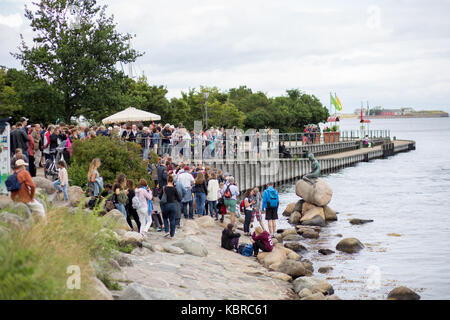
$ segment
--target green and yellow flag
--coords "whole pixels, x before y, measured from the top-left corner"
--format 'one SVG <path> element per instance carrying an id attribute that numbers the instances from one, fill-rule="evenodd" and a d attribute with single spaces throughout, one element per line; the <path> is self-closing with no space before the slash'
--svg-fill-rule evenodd
<path id="1" fill-rule="evenodd" d="M 342 105 L 337 96 L 336 97 L 336 98 L 332 96 L 331 92 L 330 94 L 330 98 L 331 102 L 334 106 L 336 110 L 341 111 L 342 111 Z"/>
<path id="2" fill-rule="evenodd" d="M 342 111 L 342 105 L 339 99 L 335 93 L 336 100 L 339 106 L 339 111 Z"/>

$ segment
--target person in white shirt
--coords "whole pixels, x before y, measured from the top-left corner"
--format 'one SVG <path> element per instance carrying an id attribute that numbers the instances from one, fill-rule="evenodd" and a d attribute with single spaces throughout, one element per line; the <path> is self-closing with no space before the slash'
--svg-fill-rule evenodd
<path id="1" fill-rule="evenodd" d="M 214 217 L 214 212 L 215 214 L 215 220 L 218 220 L 218 216 L 217 203 L 218 197 L 219 185 L 216 174 L 215 172 L 212 172 L 210 176 L 210 180 L 208 182 L 207 192 L 207 196 L 208 206 L 211 218 L 212 217 Z"/>
<path id="2" fill-rule="evenodd" d="M 177 175 L 176 183 L 181 185 L 183 190 L 181 197 L 182 209 L 182 213 L 184 214 L 184 218 L 194 219 L 194 209 L 192 191 L 192 186 L 195 180 L 190 172 L 189 166 L 185 166 L 183 171 Z M 187 207 L 189 204 L 189 215 L 188 217 Z"/>
<path id="3" fill-rule="evenodd" d="M 230 219 L 232 224 L 234 225 L 235 223 L 236 206 L 237 198 L 239 195 L 239 188 L 236 186 L 234 177 L 229 177 L 228 182 L 229 183 L 225 186 L 224 197 L 224 201 L 226 208 L 227 206 L 227 211 L 230 215 L 231 217 Z"/>
<path id="4" fill-rule="evenodd" d="M 59 170 L 58 177 L 59 179 L 53 183 L 55 187 L 59 192 L 63 192 L 65 200 L 67 203 L 69 201 L 69 197 L 67 192 L 68 184 L 68 175 L 65 161 L 61 160 L 58 163 L 58 166 Z"/>

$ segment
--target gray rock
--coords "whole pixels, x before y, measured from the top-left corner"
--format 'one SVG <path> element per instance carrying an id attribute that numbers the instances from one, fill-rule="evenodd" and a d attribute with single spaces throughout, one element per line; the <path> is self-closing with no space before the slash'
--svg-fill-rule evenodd
<path id="1" fill-rule="evenodd" d="M 303 225 L 310 226 L 318 226 L 323 227 L 326 225 L 325 220 L 319 215 L 317 215 L 312 218 L 312 219 L 305 221 L 304 220 L 301 224 Z"/>
<path id="2" fill-rule="evenodd" d="M 289 234 L 283 238 L 283 241 L 298 241 L 302 239 L 298 234 Z"/>
<path id="3" fill-rule="evenodd" d="M 332 269 L 333 271 L 333 267 L 322 267 L 318 269 L 318 272 L 324 274 L 329 273 Z"/>
<path id="4" fill-rule="evenodd" d="M 9 207 L 10 209 L 23 219 L 26 220 L 28 220 L 31 216 L 31 211 L 27 205 L 23 203 L 19 202 L 14 202 L 9 205 Z"/>
<path id="5" fill-rule="evenodd" d="M 391 300 L 420 300 L 421 296 L 416 293 L 410 289 L 404 286 L 400 286 L 392 290 L 388 295 L 388 299 Z"/>
<path id="6" fill-rule="evenodd" d="M 300 220 L 302 217 L 301 213 L 297 211 L 295 211 L 290 215 L 289 219 L 289 223 L 293 225 L 295 225 L 300 224 Z"/>
<path id="7" fill-rule="evenodd" d="M 354 253 L 359 252 L 362 248 L 363 250 L 364 246 L 358 239 L 354 238 L 344 238 L 336 245 L 336 249 L 343 252 L 350 253 Z"/>
<path id="8" fill-rule="evenodd" d="M 318 252 L 323 255 L 329 255 L 335 253 L 335 251 L 328 249 L 319 249 Z"/>
<path id="9" fill-rule="evenodd" d="M 327 206 L 325 206 L 324 209 L 324 213 L 326 221 L 334 221 L 338 220 L 337 218 L 337 214 L 334 210 Z"/>
<path id="10" fill-rule="evenodd" d="M 114 300 L 114 299 L 111 293 L 106 287 L 102 281 L 95 277 L 93 279 L 93 288 L 95 293 L 94 300 Z"/>
<path id="11" fill-rule="evenodd" d="M 312 185 L 305 181 L 301 179 L 296 184 L 296 194 L 307 202 L 315 205 L 321 207 L 328 205 L 331 200 L 333 192 L 328 184 L 324 180 L 319 178 L 316 182 Z"/>
<path id="12" fill-rule="evenodd" d="M 121 253 L 117 259 L 116 259 L 119 264 L 119 266 L 124 267 L 132 267 L 133 265 L 133 263 L 131 259 L 125 254 Z"/>
<path id="13" fill-rule="evenodd" d="M 115 270 L 121 271 L 119 270 L 121 270 L 120 265 L 115 259 L 110 259 L 109 261 L 109 265 Z"/>
<path id="14" fill-rule="evenodd" d="M 26 220 L 15 214 L 10 213 L 6 212 L 1 212 L 0 215 L 0 222 L 11 226 L 16 228 L 20 228 L 26 225 Z"/>
<path id="15" fill-rule="evenodd" d="M 135 283 L 133 283 L 127 287 L 120 296 L 119 300 L 171 300 L 174 298 L 173 293 L 165 289 L 157 288 L 152 288 Z"/>
<path id="16" fill-rule="evenodd" d="M 83 200 L 84 196 L 84 193 L 81 187 L 77 186 L 70 186 L 68 190 L 69 197 L 71 206 L 75 207 L 79 205 L 79 203 Z"/>
<path id="17" fill-rule="evenodd" d="M 131 245 L 136 247 L 141 245 L 144 240 L 144 237 L 139 233 L 131 231 L 127 231 L 123 236 L 120 236 L 120 242 L 119 240 L 120 245 L 124 246 Z"/>
<path id="18" fill-rule="evenodd" d="M 306 259 L 305 259 L 300 262 L 302 262 L 304 266 L 306 271 L 306 275 L 312 275 L 313 271 L 314 273 L 314 268 L 311 262 L 312 261 L 310 261 Z"/>
<path id="19" fill-rule="evenodd" d="M 315 292 L 317 293 L 314 293 L 310 295 L 303 298 L 300 299 L 302 300 L 326 300 L 326 298 L 323 293 L 319 292 Z"/>
<path id="20" fill-rule="evenodd" d="M 142 242 L 142 247 L 146 248 L 153 252 L 156 252 L 155 246 L 152 244 L 148 242 L 144 242 L 146 241 Z"/>
<path id="21" fill-rule="evenodd" d="M 294 279 L 305 275 L 306 271 L 305 267 L 302 262 L 297 261 L 293 260 L 287 259 L 277 268 L 277 271 L 280 272 L 285 273 L 289 275 Z"/>
<path id="22" fill-rule="evenodd" d="M 284 243 L 284 247 L 285 247 L 292 250 L 296 252 L 303 252 L 307 251 L 306 247 L 305 247 L 301 244 L 297 242 L 286 242 L 288 243 Z"/>
<path id="23" fill-rule="evenodd" d="M 301 234 L 302 236 L 303 237 L 309 239 L 318 239 L 319 237 L 319 233 L 315 231 L 305 231 Z"/>
<path id="24" fill-rule="evenodd" d="M 43 177 L 34 177 L 33 180 L 37 188 L 40 188 L 44 190 L 48 195 L 56 193 L 57 190 L 51 181 L 46 179 Z"/>
<path id="25" fill-rule="evenodd" d="M 181 249 L 181 248 L 167 244 L 163 245 L 163 248 L 166 252 L 174 254 L 184 254 L 184 250 Z"/>
<path id="26" fill-rule="evenodd" d="M 204 257 L 208 255 L 208 251 L 204 245 L 190 238 L 186 238 L 181 240 L 180 240 L 172 244 L 174 246 L 182 249 L 186 254 L 190 254 L 195 256 Z"/>
<path id="27" fill-rule="evenodd" d="M 373 222 L 375 220 L 367 220 L 355 218 L 353 219 L 349 220 L 350 224 L 355 225 L 361 225 L 367 223 Z"/>
<path id="28" fill-rule="evenodd" d="M 116 229 L 124 230 L 126 231 L 131 230 L 124 216 L 119 210 L 115 209 L 113 209 L 103 216 L 103 219 L 111 221 L 115 225 Z"/>
<path id="29" fill-rule="evenodd" d="M 141 247 L 137 248 L 136 248 L 132 250 L 131 254 L 133 255 L 140 256 L 144 256 L 148 255 L 152 253 L 149 249 Z"/>
<path id="30" fill-rule="evenodd" d="M 320 292 L 326 295 L 331 295 L 335 292 L 334 291 L 333 287 L 325 280 L 315 277 L 299 277 L 293 281 L 294 290 L 297 294 L 306 288 L 310 290 L 312 292 Z"/>

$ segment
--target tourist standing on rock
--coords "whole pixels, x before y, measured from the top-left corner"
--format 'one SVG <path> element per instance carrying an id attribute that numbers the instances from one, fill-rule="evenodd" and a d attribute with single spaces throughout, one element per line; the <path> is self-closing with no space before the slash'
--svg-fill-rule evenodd
<path id="1" fill-rule="evenodd" d="M 197 215 L 202 216 L 206 215 L 205 210 L 205 204 L 207 193 L 207 187 L 203 172 L 198 172 L 196 177 L 194 186 L 193 191 L 195 195 L 196 199 L 197 209 Z"/>
<path id="2" fill-rule="evenodd" d="M 254 232 L 253 232 L 251 241 L 253 245 L 253 253 L 255 257 L 258 255 L 260 249 L 264 252 L 270 252 L 272 251 L 274 246 L 273 241 L 271 235 L 260 227 L 258 227 L 260 226 L 256 227 Z"/>
<path id="3" fill-rule="evenodd" d="M 164 223 L 164 228 L 166 233 L 165 237 L 171 236 L 172 238 L 175 234 L 176 224 L 175 218 L 176 220 L 177 201 L 179 202 L 181 201 L 181 197 L 174 186 L 174 180 L 172 175 L 169 175 L 167 182 L 167 186 L 163 187 L 159 196 L 162 201 L 164 194 L 166 198 L 166 203 L 162 202 L 161 205 Z"/>
<path id="4" fill-rule="evenodd" d="M 127 180 L 125 174 L 119 174 L 113 186 L 113 193 L 112 200 L 117 210 L 119 210 L 123 214 L 125 218 L 127 218 L 127 214 L 125 206 L 127 204 L 128 200 L 126 188 L 126 182 Z"/>
<path id="5" fill-rule="evenodd" d="M 67 192 L 68 184 L 68 175 L 65 161 L 61 160 L 58 163 L 58 169 L 59 167 L 58 174 L 58 180 L 54 182 L 53 183 L 55 187 L 59 192 L 63 192 L 65 201 L 67 202 L 69 201 L 69 197 Z"/>
<path id="6" fill-rule="evenodd" d="M 259 222 L 262 229 L 265 230 L 265 229 L 261 215 L 261 211 L 262 197 L 260 193 L 258 188 L 254 188 L 252 191 L 251 196 L 255 201 L 254 205 L 252 207 L 252 214 L 251 223 L 253 224 L 255 217 L 258 222 Z"/>
<path id="7" fill-rule="evenodd" d="M 213 172 L 210 174 L 210 178 L 208 182 L 207 195 L 208 206 L 209 210 L 210 216 L 214 218 L 215 215 L 215 220 L 218 220 L 218 214 L 217 205 L 219 186 L 218 180 L 216 178 L 216 174 L 217 173 Z"/>
<path id="8" fill-rule="evenodd" d="M 237 253 L 238 251 L 239 239 L 241 235 L 241 234 L 233 232 L 234 226 L 234 225 L 230 223 L 227 226 L 222 232 L 221 243 L 221 247 L 228 250 L 236 250 Z"/>
<path id="9" fill-rule="evenodd" d="M 228 183 L 225 187 L 224 196 L 223 194 L 224 199 L 224 203 L 227 209 L 227 213 L 231 214 L 230 215 L 231 224 L 235 225 L 236 204 L 237 198 L 239 195 L 239 190 L 235 183 L 235 181 L 234 177 L 229 177 L 228 182 Z"/>
<path id="10" fill-rule="evenodd" d="M 45 219 L 46 216 L 44 206 L 38 201 L 34 198 L 36 186 L 30 174 L 25 168 L 29 165 L 20 159 L 16 161 L 14 175 L 16 175 L 17 180 L 20 184 L 20 188 L 17 190 L 11 191 L 11 199 L 17 202 L 21 202 L 27 205 L 31 211 L 34 219 L 38 220 L 41 219 Z"/>
<path id="11" fill-rule="evenodd" d="M 146 179 L 140 179 L 138 187 L 135 191 L 137 197 L 139 201 L 139 206 L 137 209 L 138 216 L 141 223 L 140 233 L 147 232 L 152 224 L 152 218 L 151 211 L 149 212 L 149 203 L 153 198 L 152 192 L 148 189 L 148 185 Z"/>
<path id="12" fill-rule="evenodd" d="M 101 162 L 99 158 L 94 158 L 91 162 L 88 173 L 88 187 L 89 193 L 92 193 L 92 196 L 96 197 L 99 195 L 103 188 L 103 180 L 98 171 L 99 167 L 101 166 Z"/>
<path id="13" fill-rule="evenodd" d="M 32 124 L 32 129 L 31 136 L 34 142 L 34 164 L 35 168 L 38 168 L 41 160 L 41 152 L 40 148 L 41 144 L 41 138 L 40 133 L 41 129 L 39 124 L 34 124 L 33 126 Z"/>
<path id="14" fill-rule="evenodd" d="M 264 191 L 263 195 L 262 206 L 262 210 L 266 215 L 266 219 L 268 222 L 268 227 L 270 235 L 274 235 L 276 231 L 276 220 L 279 218 L 277 213 L 279 204 L 279 196 L 277 190 L 274 189 L 272 182 L 268 183 L 268 188 Z"/>
<path id="15" fill-rule="evenodd" d="M 126 220 L 132 231 L 133 229 L 134 231 L 131 219 L 132 217 L 136 223 L 137 227 L 137 232 L 141 232 L 141 220 L 137 212 L 137 208 L 134 208 L 133 203 L 133 198 L 136 196 L 135 187 L 134 181 L 130 179 L 127 179 L 126 186 L 127 184 L 127 193 L 128 201 L 126 205 L 126 207 L 127 215 Z"/>
<path id="16" fill-rule="evenodd" d="M 250 236 L 250 225 L 252 217 L 252 207 L 255 203 L 256 205 L 256 200 L 254 200 L 250 199 L 250 197 L 251 191 L 247 190 L 244 195 L 244 214 L 245 218 L 244 223 L 244 235 L 249 236 Z"/>
<path id="17" fill-rule="evenodd" d="M 192 185 L 194 184 L 195 180 L 190 172 L 189 166 L 185 166 L 183 171 L 177 177 L 176 182 L 177 180 L 177 185 L 182 188 L 181 198 L 182 197 L 181 203 L 182 207 L 182 213 L 184 214 L 184 218 L 194 219 L 194 211 L 193 202 L 194 204 L 192 193 Z M 187 207 L 189 204 L 189 216 L 188 214 Z"/>

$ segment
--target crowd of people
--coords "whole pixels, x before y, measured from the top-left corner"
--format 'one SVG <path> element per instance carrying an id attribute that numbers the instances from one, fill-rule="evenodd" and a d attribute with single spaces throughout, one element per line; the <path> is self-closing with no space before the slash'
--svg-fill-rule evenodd
<path id="1" fill-rule="evenodd" d="M 226 131 L 222 128 L 213 128 L 196 134 L 193 130 L 189 132 L 181 123 L 176 127 L 169 124 L 163 126 L 154 123 L 147 127 L 137 124 L 115 125 L 111 127 L 99 126 L 88 127 L 68 125 L 61 123 L 44 127 L 40 124 L 28 124 L 28 118 L 23 118 L 11 128 L 11 168 L 22 184 L 22 190 L 10 194 L 15 200 L 34 205 L 40 206 L 34 199 L 35 186 L 32 179 L 36 174 L 36 168 L 45 166 L 48 160 L 57 161 L 58 175 L 54 184 L 58 191 L 64 194 L 65 201 L 69 202 L 67 164 L 70 160 L 72 151 L 71 146 L 75 140 L 93 139 L 97 136 L 116 136 L 124 141 L 136 142 L 142 146 L 142 156 L 144 160 L 148 159 L 149 150 L 153 150 L 160 158 L 153 172 L 154 188 L 150 189 L 147 181 L 142 178 L 137 184 L 122 173 L 118 175 L 114 183 L 104 185 L 101 175 L 101 161 L 97 158 L 93 159 L 89 168 L 87 193 L 91 198 L 90 205 L 94 205 L 99 198 L 106 198 L 105 207 L 110 210 L 117 209 L 123 214 L 131 229 L 135 229 L 131 220 L 134 220 L 138 232 L 145 234 L 152 225 L 159 231 L 165 231 L 165 237 L 174 237 L 182 216 L 187 219 L 208 215 L 223 222 L 225 214 L 230 214 L 230 223 L 222 235 L 222 247 L 237 250 L 236 219 L 242 214 L 244 218 L 244 236 L 251 236 L 255 255 L 259 250 L 270 251 L 273 246 L 271 238 L 276 231 L 278 194 L 271 183 L 262 196 L 258 188 L 246 191 L 241 202 L 237 203 L 240 196 L 240 191 L 233 176 L 200 163 L 190 168 L 190 159 L 183 160 L 183 149 L 190 148 L 193 153 L 195 139 L 201 140 L 202 153 L 213 156 L 217 152 L 226 154 Z M 176 165 L 169 155 L 174 147 L 178 147 L 179 152 Z M 267 232 L 262 217 L 265 212 L 267 223 Z M 251 230 L 255 222 L 259 223 L 251 235 Z"/>

